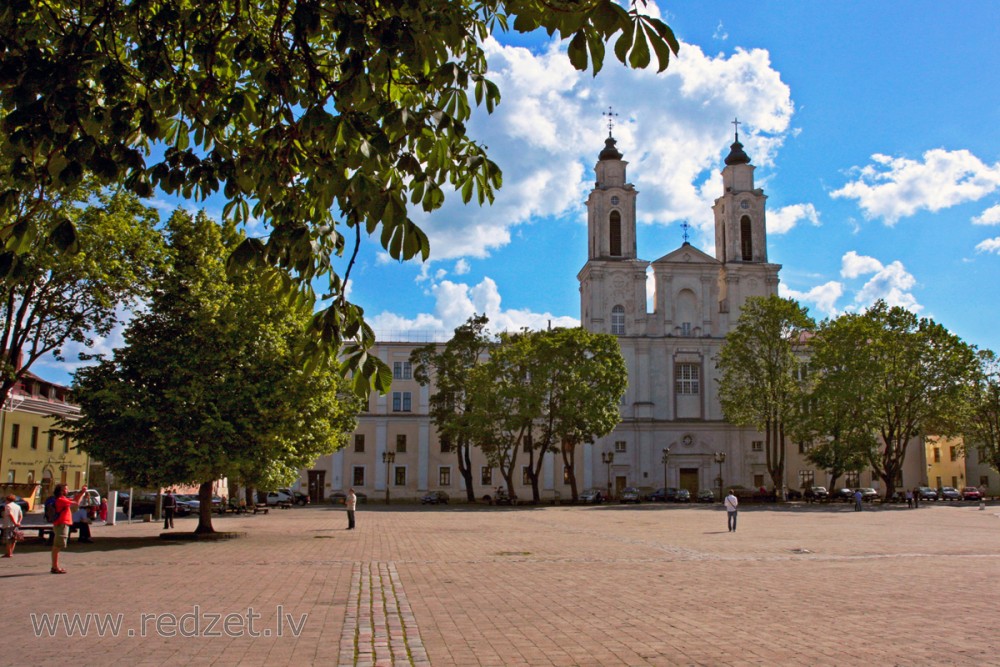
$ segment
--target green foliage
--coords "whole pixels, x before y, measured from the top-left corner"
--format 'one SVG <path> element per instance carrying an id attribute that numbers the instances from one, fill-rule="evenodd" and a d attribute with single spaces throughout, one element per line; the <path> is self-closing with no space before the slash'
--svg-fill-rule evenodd
<path id="1" fill-rule="evenodd" d="M 1000 471 L 1000 361 L 992 350 L 980 350 L 977 356 L 978 365 L 971 388 L 965 425 L 963 430 L 967 447 L 979 447 L 985 456 L 981 457 L 979 461 L 988 463 L 995 469 Z"/>
<path id="2" fill-rule="evenodd" d="M 162 238 L 156 228 L 159 221 L 156 211 L 141 205 L 135 196 L 127 193 L 111 194 L 88 180 L 59 198 L 35 202 L 20 194 L 13 199 L 18 215 L 4 217 L 4 221 L 21 220 L 7 227 L 12 232 L 4 238 L 5 250 L 0 253 L 0 319 L 3 323 L 0 341 L 0 402 L 38 359 L 52 352 L 62 360 L 62 349 L 69 341 L 91 347 L 96 339 L 107 335 L 118 321 L 118 309 L 130 306 L 147 291 L 164 252 Z M 6 360 L 23 359 L 20 370 Z"/>
<path id="3" fill-rule="evenodd" d="M 266 240 L 248 239 L 233 253 L 234 265 L 276 266 L 305 284 L 325 275 L 331 304 L 312 321 L 315 343 L 306 350 L 328 362 L 346 342 L 354 346 L 342 357 L 345 370 L 363 374 L 355 390 L 387 388 L 385 368 L 365 353 L 373 340 L 361 309 L 347 302 L 346 288 L 361 232 L 379 235 L 379 242 L 395 259 L 428 258 L 428 236 L 410 219 L 410 204 L 428 212 L 441 207 L 448 187 L 467 201 L 490 202 L 502 181 L 500 170 L 465 129 L 471 113 L 470 96 L 490 112 L 500 100 L 500 90 L 488 78 L 483 42 L 496 31 L 535 29 L 570 40 L 569 59 L 579 69 L 601 70 L 607 41 L 614 39 L 614 58 L 631 67 L 646 67 L 654 58 L 662 71 L 680 46 L 666 24 L 609 0 L 450 0 L 326 2 L 294 0 L 188 2 L 183 0 L 11 0 L 0 11 L 0 154 L 8 161 L 0 169 L 0 241 L 19 240 L 7 249 L 21 252 L 20 240 L 39 234 L 38 220 L 16 213 L 12 193 L 31 193 L 37 202 L 75 188 L 88 174 L 147 198 L 157 188 L 169 194 L 201 200 L 220 191 L 225 198 L 224 217 L 240 222 L 255 219 L 270 228 Z M 72 247 L 72 227 L 53 228 L 53 241 Z M 351 260 L 341 276 L 331 262 L 351 246 Z"/>
<path id="4" fill-rule="evenodd" d="M 76 372 L 74 391 L 83 411 L 80 420 L 63 425 L 75 436 L 81 447 L 125 480 L 142 487 L 204 483 L 227 475 L 260 487 L 288 480 L 291 471 L 311 465 L 317 457 L 343 446 L 359 406 L 353 398 L 344 395 L 345 386 L 332 364 L 321 365 L 308 374 L 300 368 L 296 351 L 312 311 L 312 298 L 288 300 L 272 272 L 247 272 L 228 278 L 222 257 L 240 239 L 231 227 L 221 226 L 200 213 L 196 218 L 177 210 L 168 221 L 169 261 L 159 275 L 148 309 L 137 315 L 125 330 L 126 347 L 115 351 L 114 358 Z M 207 505 L 198 530 L 212 530 Z"/>

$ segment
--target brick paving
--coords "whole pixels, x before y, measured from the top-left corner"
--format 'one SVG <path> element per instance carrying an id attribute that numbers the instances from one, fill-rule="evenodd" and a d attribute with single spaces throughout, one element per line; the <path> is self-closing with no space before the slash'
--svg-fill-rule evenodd
<path id="1" fill-rule="evenodd" d="M 912 510 L 879 507 L 855 514 L 848 505 L 744 508 L 737 533 L 728 533 L 721 508 L 665 505 L 513 508 L 360 506 L 357 530 L 347 532 L 343 509 L 325 506 L 215 519 L 216 529 L 246 533 L 237 539 L 201 543 L 161 540 L 159 524 L 139 523 L 94 528 L 94 545 L 71 544 L 61 559 L 67 575 L 49 575 L 49 553 L 43 545 L 20 544 L 13 559 L 0 560 L 0 578 L 6 610 L 0 664 L 263 665 L 482 666 L 507 665 L 997 665 L 1000 645 L 994 626 L 1000 566 L 1000 507 L 936 503 Z M 78 626 L 70 637 L 62 613 L 92 620 L 84 637 Z M 195 519 L 178 519 L 178 531 L 194 529 Z M 59 625 L 36 632 L 35 625 L 58 618 Z M 95 627 L 107 615 L 119 628 Z"/>

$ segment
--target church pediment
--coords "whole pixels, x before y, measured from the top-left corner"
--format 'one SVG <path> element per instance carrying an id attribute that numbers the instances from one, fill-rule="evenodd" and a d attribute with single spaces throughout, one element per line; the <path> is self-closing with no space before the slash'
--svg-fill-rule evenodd
<path id="1" fill-rule="evenodd" d="M 653 262 L 654 265 L 667 263 L 674 264 L 702 264 L 719 265 L 718 260 L 693 246 L 687 243 Z"/>

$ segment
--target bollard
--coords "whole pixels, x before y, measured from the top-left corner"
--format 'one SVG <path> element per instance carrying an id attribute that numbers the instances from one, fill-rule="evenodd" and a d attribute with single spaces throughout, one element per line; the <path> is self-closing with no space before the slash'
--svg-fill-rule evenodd
<path id="1" fill-rule="evenodd" d="M 979 510 L 985 510 L 985 500 L 981 498 L 979 506 Z"/>

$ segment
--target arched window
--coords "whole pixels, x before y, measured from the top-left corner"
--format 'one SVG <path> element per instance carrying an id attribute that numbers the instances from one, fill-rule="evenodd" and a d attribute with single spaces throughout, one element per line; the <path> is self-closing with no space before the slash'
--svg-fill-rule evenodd
<path id="1" fill-rule="evenodd" d="M 740 223 L 741 252 L 743 261 L 753 261 L 753 249 L 751 225 L 751 219 L 747 216 L 742 216 Z"/>
<path id="2" fill-rule="evenodd" d="M 620 305 L 617 305 L 612 308 L 611 315 L 611 333 L 615 335 L 625 335 L 625 311 L 624 307 Z"/>
<path id="3" fill-rule="evenodd" d="M 622 252 L 621 231 L 621 214 L 617 211 L 612 211 L 609 218 L 610 224 L 610 256 L 621 256 Z"/>

